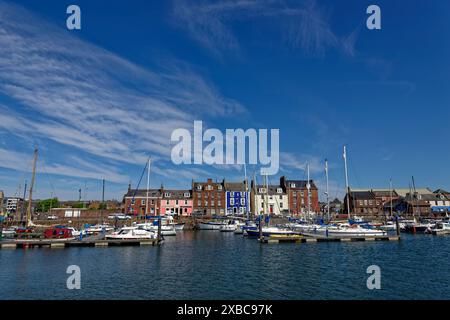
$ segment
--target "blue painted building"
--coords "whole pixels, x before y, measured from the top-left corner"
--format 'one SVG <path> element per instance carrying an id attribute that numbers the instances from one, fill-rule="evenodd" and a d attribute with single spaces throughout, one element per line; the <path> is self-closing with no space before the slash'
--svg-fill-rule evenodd
<path id="1" fill-rule="evenodd" d="M 246 186 L 244 182 L 239 183 L 225 183 L 226 199 L 226 207 L 225 209 L 226 215 L 244 215 L 250 211 L 250 204 L 249 202 L 250 196 L 248 191 L 246 191 Z"/>

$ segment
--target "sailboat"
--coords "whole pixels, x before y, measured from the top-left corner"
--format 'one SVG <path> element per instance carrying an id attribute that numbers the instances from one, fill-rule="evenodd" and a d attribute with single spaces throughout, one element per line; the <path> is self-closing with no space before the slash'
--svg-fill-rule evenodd
<path id="1" fill-rule="evenodd" d="M 410 197 L 412 201 L 413 220 L 409 222 L 404 223 L 404 228 L 402 229 L 404 232 L 416 234 L 414 233 L 424 233 L 428 231 L 436 225 L 432 223 L 425 223 L 420 221 L 420 208 L 418 211 L 417 204 L 417 192 L 416 190 L 414 177 L 412 177 L 412 182 L 413 188 L 412 193 L 410 190 Z M 415 217 L 415 213 L 413 213 L 417 210 L 418 212 L 419 222 L 417 222 Z"/>
<path id="2" fill-rule="evenodd" d="M 316 226 L 311 229 L 302 233 L 305 235 L 315 237 L 339 238 L 360 237 L 369 237 L 384 236 L 388 234 L 385 231 L 365 228 L 358 224 L 343 223 L 339 223 L 339 224 Z M 348 217 L 350 221 L 351 215 L 350 205 L 349 201 L 350 189 L 348 181 L 347 158 L 346 145 L 343 148 L 343 154 L 345 174 L 346 189 L 347 195 L 346 200 Z"/>
<path id="3" fill-rule="evenodd" d="M 286 228 L 274 227 L 270 227 L 269 223 L 270 221 L 270 216 L 266 216 L 268 210 L 267 205 L 268 207 L 268 186 L 267 175 L 265 175 L 265 193 L 264 202 L 264 214 L 259 219 L 259 228 L 253 228 L 245 229 L 246 235 L 250 237 L 268 237 L 276 235 L 277 236 L 288 236 L 296 234 L 295 232 L 291 230 Z M 266 222 L 268 226 L 264 227 L 262 226 L 263 220 L 262 222 L 263 217 L 267 218 Z"/>

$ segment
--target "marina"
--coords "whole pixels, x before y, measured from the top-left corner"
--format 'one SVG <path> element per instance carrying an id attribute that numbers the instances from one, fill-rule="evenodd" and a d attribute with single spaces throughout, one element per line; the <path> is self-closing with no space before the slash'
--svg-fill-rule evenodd
<path id="1" fill-rule="evenodd" d="M 110 299 L 214 299 L 449 299 L 448 282 L 450 275 L 446 260 L 450 254 L 447 236 L 418 235 L 406 234 L 398 241 L 322 241 L 318 239 L 302 238 L 301 243 L 282 243 L 275 245 L 260 244 L 259 240 L 225 232 L 203 231 L 182 231 L 175 237 L 166 237 L 162 245 L 132 245 L 104 247 L 92 245 L 88 247 L 72 246 L 60 251 L 48 246 L 37 250 L 0 250 L 0 279 L 2 283 L 1 299 Z M 366 290 L 366 268 L 372 264 L 379 265 L 382 273 L 382 290 Z M 73 264 L 78 265 L 82 271 L 81 290 L 74 291 L 66 289 L 66 267 Z"/>

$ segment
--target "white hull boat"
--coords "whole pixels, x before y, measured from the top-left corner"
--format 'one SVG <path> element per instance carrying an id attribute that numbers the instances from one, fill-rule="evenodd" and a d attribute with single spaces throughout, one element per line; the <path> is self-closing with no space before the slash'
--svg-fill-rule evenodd
<path id="1" fill-rule="evenodd" d="M 209 222 L 201 222 L 197 224 L 197 228 L 200 230 L 220 230 L 221 227 L 227 224 L 223 222 L 217 222 L 211 221 Z"/>
<path id="2" fill-rule="evenodd" d="M 277 235 L 281 236 L 283 235 L 287 236 L 291 235 L 298 234 L 298 233 L 291 230 L 279 228 L 280 227 L 263 227 L 262 230 L 262 234 L 264 237 L 268 237 L 272 235 Z M 258 237 L 260 232 L 258 228 L 251 230 L 246 230 L 248 236 Z"/>
<path id="3" fill-rule="evenodd" d="M 304 235 L 314 237 L 342 238 L 349 238 L 386 236 L 387 234 L 385 231 L 373 229 L 369 229 L 363 228 L 355 225 L 350 227 L 344 226 L 321 226 L 313 229 L 309 231 L 303 232 Z"/>
<path id="4" fill-rule="evenodd" d="M 220 232 L 232 232 L 236 231 L 236 230 L 238 226 L 235 224 L 227 224 L 229 225 L 224 225 L 219 228 Z"/>
<path id="5" fill-rule="evenodd" d="M 185 224 L 186 223 L 171 223 L 169 224 L 171 227 L 172 225 L 176 232 L 177 231 L 183 231 Z"/>
<path id="6" fill-rule="evenodd" d="M 174 227 L 170 225 L 161 225 L 161 235 L 166 236 L 176 236 L 176 231 Z M 136 226 L 142 229 L 156 233 L 158 232 L 158 227 L 159 226 L 148 223 L 145 223 L 141 224 L 136 224 Z"/>
<path id="7" fill-rule="evenodd" d="M 115 240 L 144 240 L 157 239 L 157 235 L 153 232 L 135 227 L 124 227 L 119 231 L 105 236 L 106 239 Z"/>
<path id="8" fill-rule="evenodd" d="M 113 230 L 114 229 L 112 226 L 106 225 L 96 225 L 88 227 L 86 230 L 85 230 L 87 234 L 97 234 L 103 232 L 108 232 Z"/>

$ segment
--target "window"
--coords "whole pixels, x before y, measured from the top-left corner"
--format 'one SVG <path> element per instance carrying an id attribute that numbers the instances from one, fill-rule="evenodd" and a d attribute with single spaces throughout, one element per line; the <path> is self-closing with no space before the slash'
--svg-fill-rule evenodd
<path id="1" fill-rule="evenodd" d="M 231 197 L 234 197 L 235 196 L 235 192 L 231 191 L 230 194 Z"/>
<path id="2" fill-rule="evenodd" d="M 220 205 L 221 207 L 221 201 L 219 199 L 217 203 L 219 207 Z"/>
<path id="3" fill-rule="evenodd" d="M 166 197 L 170 197 L 170 193 L 168 192 L 166 192 L 164 196 Z"/>
<path id="4" fill-rule="evenodd" d="M 184 202 L 185 205 L 188 205 L 188 201 L 186 199 Z"/>
<path id="5" fill-rule="evenodd" d="M 291 188 L 295 188 L 296 186 L 296 184 L 295 183 L 291 183 L 290 186 Z"/>
<path id="6" fill-rule="evenodd" d="M 169 205 L 169 200 L 167 200 L 166 203 L 166 205 Z"/>
<path id="7" fill-rule="evenodd" d="M 259 188 L 259 193 L 265 193 L 265 188 Z"/>
<path id="8" fill-rule="evenodd" d="M 222 190 L 222 185 L 218 185 L 217 189 L 220 190 Z"/>
<path id="9" fill-rule="evenodd" d="M 234 206 L 235 203 L 234 198 L 230 198 L 230 205 L 233 206 Z"/>
<path id="10" fill-rule="evenodd" d="M 184 197 L 188 198 L 189 196 L 190 198 L 190 193 L 189 192 L 185 192 L 184 195 Z"/>
<path id="11" fill-rule="evenodd" d="M 176 205 L 180 204 L 179 203 L 178 199 L 177 201 L 176 199 Z"/>
<path id="12" fill-rule="evenodd" d="M 282 188 L 277 188 L 277 193 L 282 193 Z"/>
<path id="13" fill-rule="evenodd" d="M 202 186 L 201 185 L 197 185 L 197 190 L 202 190 Z"/>
<path id="14" fill-rule="evenodd" d="M 281 201 L 283 197 L 282 196 L 281 194 L 279 197 L 279 198 Z"/>
<path id="15" fill-rule="evenodd" d="M 210 185 L 209 184 L 206 188 L 206 190 L 213 190 L 213 187 Z"/>
<path id="16" fill-rule="evenodd" d="M 133 199 L 135 198 L 131 199 L 131 204 L 134 205 L 135 203 L 135 199 Z"/>
<path id="17" fill-rule="evenodd" d="M 198 205 L 200 208 L 201 204 L 201 200 L 198 200 L 197 206 Z"/>
<path id="18" fill-rule="evenodd" d="M 280 209 L 284 208 L 283 207 L 283 205 L 282 201 L 279 205 Z"/>
<path id="19" fill-rule="evenodd" d="M 241 198 L 241 205 L 244 206 L 245 204 L 245 198 Z"/>
<path id="20" fill-rule="evenodd" d="M 141 205 L 145 205 L 146 204 L 146 200 L 144 199 L 141 200 Z"/>

